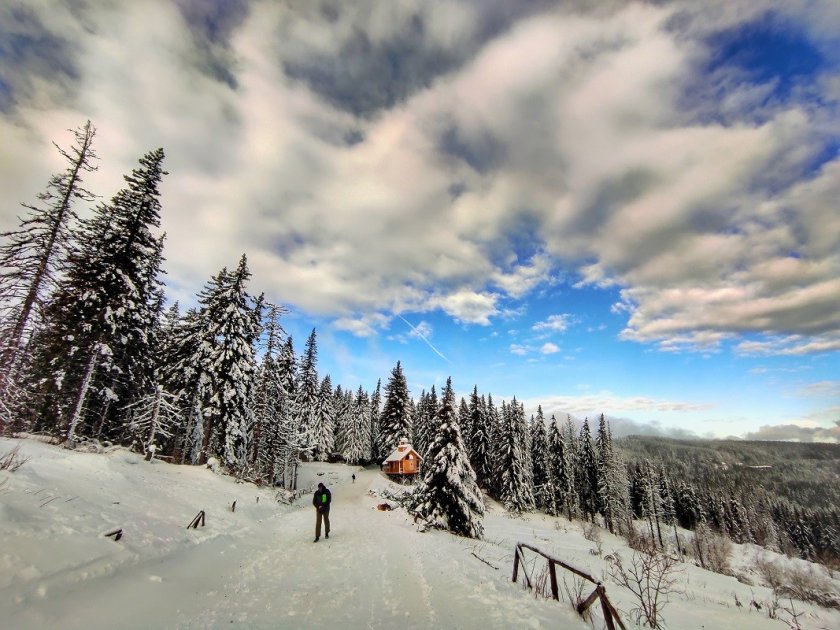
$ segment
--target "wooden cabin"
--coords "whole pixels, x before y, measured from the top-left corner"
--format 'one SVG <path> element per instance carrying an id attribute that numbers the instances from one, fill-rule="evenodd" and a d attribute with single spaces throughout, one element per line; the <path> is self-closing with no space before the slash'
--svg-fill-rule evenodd
<path id="1" fill-rule="evenodd" d="M 422 459 L 415 449 L 403 438 L 397 447 L 386 459 L 383 463 L 383 471 L 389 475 L 413 475 L 419 473 L 420 466 Z"/>

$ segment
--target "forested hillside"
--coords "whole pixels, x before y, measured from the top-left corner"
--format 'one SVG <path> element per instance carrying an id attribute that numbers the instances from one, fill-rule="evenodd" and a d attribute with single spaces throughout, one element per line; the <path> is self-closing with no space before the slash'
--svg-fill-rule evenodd
<path id="1" fill-rule="evenodd" d="M 652 473 L 669 501 L 673 501 L 677 519 L 684 527 L 693 528 L 704 519 L 737 542 L 752 542 L 833 565 L 840 557 L 838 534 L 840 530 L 840 445 L 819 443 L 764 442 L 728 440 L 682 440 L 654 437 L 633 436 L 615 442 L 627 463 L 631 481 L 631 502 L 637 516 L 647 516 L 644 503 L 645 481 Z"/>

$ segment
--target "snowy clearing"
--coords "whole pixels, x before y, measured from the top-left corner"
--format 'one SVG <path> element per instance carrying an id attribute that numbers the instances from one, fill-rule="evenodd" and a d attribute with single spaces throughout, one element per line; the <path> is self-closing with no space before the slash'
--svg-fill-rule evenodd
<path id="1" fill-rule="evenodd" d="M 580 524 L 536 514 L 514 519 L 490 501 L 483 542 L 455 537 L 442 532 L 421 533 L 404 510 L 378 511 L 379 491 L 393 486 L 379 471 L 334 464 L 304 463 L 300 480 L 302 488 L 323 480 L 333 491 L 332 534 L 314 545 L 314 513 L 307 495 L 291 506 L 277 504 L 273 490 L 240 483 L 202 467 L 174 466 L 115 447 L 104 454 L 69 451 L 32 440 L 0 439 L 0 457 L 18 445 L 22 456 L 31 458 L 17 472 L 0 471 L 0 619 L 8 628 L 213 628 L 217 627 L 368 628 L 591 628 L 571 610 L 569 603 L 538 599 L 510 581 L 514 543 L 526 541 L 602 579 L 607 573 L 604 559 L 589 552 L 596 546 L 583 537 Z M 681 565 L 680 591 L 663 611 L 668 628 L 738 628 L 742 630 L 789 627 L 782 619 L 772 620 L 749 605 L 771 601 L 771 590 L 705 571 L 687 563 Z M 802 628 L 840 628 L 839 613 L 794 601 Z M 628 626 L 633 602 L 630 594 L 605 578 L 606 591 Z M 759 583 L 750 568 L 758 548 L 736 545 L 735 569 Z M 624 541 L 603 532 L 603 553 L 630 553 Z M 200 510 L 206 511 L 206 526 L 186 529 Z M 105 534 L 121 528 L 124 535 L 117 541 Z"/>

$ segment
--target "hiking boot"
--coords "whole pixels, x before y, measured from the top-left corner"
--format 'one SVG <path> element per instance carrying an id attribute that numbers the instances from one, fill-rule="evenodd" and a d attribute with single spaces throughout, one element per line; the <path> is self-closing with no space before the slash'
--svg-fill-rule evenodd
<path id="1" fill-rule="evenodd" d="M 325 539 L 329 539 L 329 535 L 328 532 L 325 536 Z"/>
<path id="2" fill-rule="evenodd" d="M 319 540 L 320 539 L 316 537 L 313 542 L 317 543 Z"/>

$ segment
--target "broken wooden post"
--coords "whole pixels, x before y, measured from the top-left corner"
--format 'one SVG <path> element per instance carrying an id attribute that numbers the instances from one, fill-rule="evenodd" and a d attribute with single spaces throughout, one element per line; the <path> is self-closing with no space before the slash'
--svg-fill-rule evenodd
<path id="1" fill-rule="evenodd" d="M 123 530 L 120 528 L 113 530 L 104 534 L 107 537 L 114 537 L 114 541 L 119 541 L 121 538 L 123 534 Z"/>
<path id="2" fill-rule="evenodd" d="M 187 529 L 194 528 L 192 529 L 197 529 L 199 522 L 202 527 L 206 526 L 205 525 L 205 513 L 202 509 L 194 518 L 187 527 Z"/>

